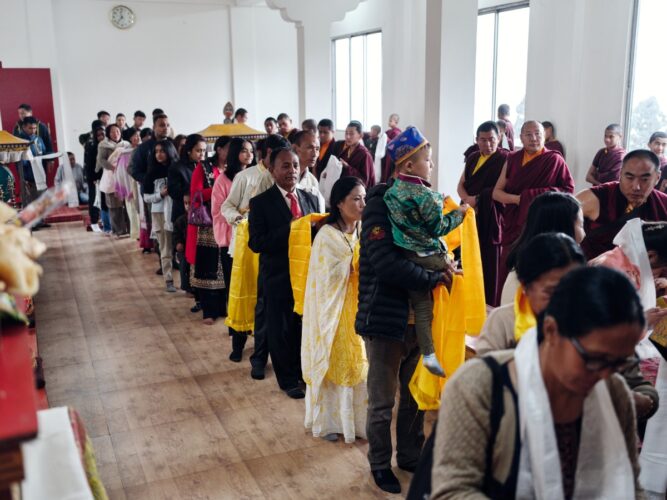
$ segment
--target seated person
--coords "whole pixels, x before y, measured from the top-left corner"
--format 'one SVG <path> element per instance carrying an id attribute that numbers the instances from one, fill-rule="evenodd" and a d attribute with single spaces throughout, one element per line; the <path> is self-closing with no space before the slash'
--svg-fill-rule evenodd
<path id="1" fill-rule="evenodd" d="M 562 278 L 534 328 L 525 333 L 516 350 L 498 352 L 466 363 L 454 374 L 443 394 L 435 439 L 431 499 L 458 498 L 644 498 L 639 478 L 636 428 L 632 396 L 618 373 L 637 365 L 634 349 L 644 332 L 645 322 L 641 303 L 634 288 L 624 275 L 608 268 L 579 267 Z"/>

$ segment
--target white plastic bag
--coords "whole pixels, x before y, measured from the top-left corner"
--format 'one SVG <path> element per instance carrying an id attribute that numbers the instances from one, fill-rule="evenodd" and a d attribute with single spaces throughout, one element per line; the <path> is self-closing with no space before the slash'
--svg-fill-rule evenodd
<path id="1" fill-rule="evenodd" d="M 332 155 L 329 160 L 324 170 L 321 175 L 319 182 L 319 188 L 324 198 L 326 207 L 328 210 L 331 191 L 335 182 L 341 177 L 343 165 L 339 159 Z"/>

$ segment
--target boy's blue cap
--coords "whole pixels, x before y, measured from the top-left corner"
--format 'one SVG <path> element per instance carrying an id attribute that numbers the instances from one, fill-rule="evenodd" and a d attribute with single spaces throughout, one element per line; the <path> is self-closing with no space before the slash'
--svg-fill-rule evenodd
<path id="1" fill-rule="evenodd" d="M 418 128 L 413 126 L 409 126 L 393 140 L 387 145 L 387 150 L 393 162 L 397 164 L 409 158 L 429 143 L 426 138 L 422 135 Z"/>

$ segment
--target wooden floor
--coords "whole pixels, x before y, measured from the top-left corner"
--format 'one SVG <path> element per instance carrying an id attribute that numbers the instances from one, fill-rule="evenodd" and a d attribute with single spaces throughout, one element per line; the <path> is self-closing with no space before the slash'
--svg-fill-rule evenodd
<path id="1" fill-rule="evenodd" d="M 35 234 L 50 247 L 41 262 L 45 270 L 40 293 L 36 299 L 37 336 L 46 374 L 48 396 L 51 406 L 71 405 L 80 413 L 93 442 L 102 479 L 112 499 L 208 498 L 213 499 L 268 498 L 280 499 L 367 498 L 400 498 L 396 495 L 386 495 L 372 483 L 366 458 L 367 443 L 331 443 L 311 437 L 303 427 L 304 402 L 288 399 L 278 388 L 273 373 L 268 369 L 265 381 L 254 381 L 249 377 L 251 341 L 240 364 L 228 361 L 231 343 L 222 321 L 211 327 L 201 325 L 201 316 L 190 313 L 191 298 L 165 292 L 162 278 L 154 273 L 158 266 L 156 255 L 141 255 L 134 240 L 115 241 L 96 233 L 85 233 L 80 222 L 56 224 Z M 410 475 L 396 468 L 406 494 Z"/>

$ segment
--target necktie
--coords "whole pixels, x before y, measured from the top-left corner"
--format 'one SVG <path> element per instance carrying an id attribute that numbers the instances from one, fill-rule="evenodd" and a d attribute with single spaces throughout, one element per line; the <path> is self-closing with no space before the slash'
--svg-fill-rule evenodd
<path id="1" fill-rule="evenodd" d="M 302 215 L 301 211 L 296 195 L 293 193 L 287 193 L 286 196 L 290 201 L 290 208 L 293 218 L 300 218 Z"/>

